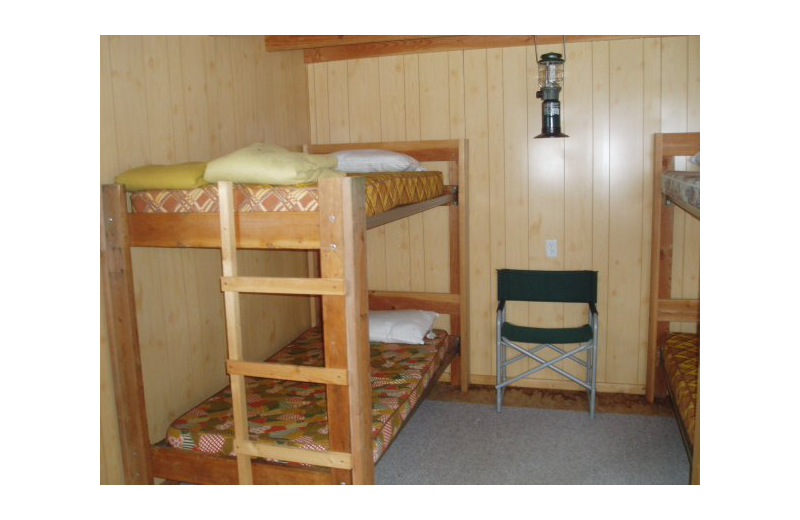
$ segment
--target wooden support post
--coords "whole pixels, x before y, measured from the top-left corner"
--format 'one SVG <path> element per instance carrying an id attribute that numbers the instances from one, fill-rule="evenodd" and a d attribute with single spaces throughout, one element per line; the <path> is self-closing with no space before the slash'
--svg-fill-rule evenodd
<path id="1" fill-rule="evenodd" d="M 346 368 L 348 375 L 348 386 L 327 385 L 327 401 L 330 450 L 351 453 L 352 470 L 331 468 L 336 483 L 374 484 L 374 469 L 371 444 L 371 427 L 372 409 L 370 367 L 370 350 L 368 336 L 368 298 L 367 293 L 365 191 L 364 178 L 325 178 L 319 182 L 320 248 L 321 277 L 326 278 L 342 278 L 345 282 L 345 296 L 322 295 L 324 334 L 325 366 L 331 368 Z"/>
<path id="2" fill-rule="evenodd" d="M 103 185 L 102 190 L 102 205 L 101 262 L 104 266 L 106 315 L 120 437 L 124 478 L 127 484 L 153 484 L 153 477 L 150 456 L 150 448 L 139 347 L 128 223 L 126 193 L 121 185 Z"/>
<path id="3" fill-rule="evenodd" d="M 697 391 L 695 407 L 695 423 L 693 435 L 693 450 L 691 470 L 690 480 L 690 484 L 696 485 L 700 485 L 700 370 L 698 365 L 698 374 Z"/>
<path id="4" fill-rule="evenodd" d="M 665 394 L 665 388 L 657 369 L 659 362 L 658 345 L 664 342 L 669 332 L 669 322 L 658 321 L 659 307 L 659 299 L 670 299 L 672 262 L 673 234 L 673 206 L 665 204 L 665 196 L 661 192 L 660 174 L 664 171 L 674 168 L 674 157 L 664 157 L 664 149 L 663 136 L 659 133 L 655 137 L 653 175 L 653 193 L 650 298 L 646 385 L 646 400 L 652 404 L 656 396 L 661 397 Z"/>
<path id="5" fill-rule="evenodd" d="M 460 336 L 460 355 L 455 356 L 451 365 L 451 385 L 460 387 L 462 392 L 467 392 L 469 385 L 469 285 L 468 281 L 469 269 L 467 173 L 468 169 L 468 142 L 460 139 L 457 171 L 451 167 L 449 180 L 451 184 L 459 187 L 458 205 L 451 205 L 449 211 L 450 261 L 450 293 L 459 294 L 460 311 L 459 315 L 451 315 L 451 333 Z"/>
<path id="6" fill-rule="evenodd" d="M 232 183 L 228 181 L 218 182 L 220 214 L 221 248 L 223 277 L 236 277 L 238 273 L 236 247 L 236 234 L 233 191 Z M 224 292 L 224 297 L 228 350 L 228 359 L 236 361 L 243 361 L 239 292 L 230 290 Z M 235 442 L 240 443 L 250 442 L 246 396 L 245 375 L 230 373 L 232 401 L 234 417 Z M 252 457 L 238 450 L 237 457 L 239 484 L 253 484 L 251 461 Z"/>

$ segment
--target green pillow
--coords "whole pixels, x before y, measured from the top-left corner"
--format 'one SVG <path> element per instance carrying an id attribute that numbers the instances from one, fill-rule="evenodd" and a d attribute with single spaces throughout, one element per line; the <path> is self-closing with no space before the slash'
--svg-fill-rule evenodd
<path id="1" fill-rule="evenodd" d="M 116 183 L 125 185 L 127 191 L 135 191 L 151 189 L 189 189 L 203 186 L 208 184 L 203 177 L 207 163 L 199 162 L 186 163 L 170 165 L 149 165 L 131 169 L 119 174 L 115 179 Z"/>
<path id="2" fill-rule="evenodd" d="M 257 184 L 286 185 L 314 182 L 320 178 L 345 175 L 334 170 L 337 164 L 336 156 L 331 154 L 317 155 L 289 151 L 276 145 L 256 143 L 209 162 L 205 172 L 205 180 L 213 183 L 224 180 L 240 183 Z"/>

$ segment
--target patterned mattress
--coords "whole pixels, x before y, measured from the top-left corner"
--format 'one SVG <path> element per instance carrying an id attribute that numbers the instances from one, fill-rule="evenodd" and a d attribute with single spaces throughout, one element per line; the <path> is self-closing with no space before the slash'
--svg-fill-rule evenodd
<path id="1" fill-rule="evenodd" d="M 700 171 L 673 171 L 667 172 L 661 174 L 661 186 L 662 192 L 675 202 L 682 208 L 699 219 L 700 213 Z"/>
<path id="2" fill-rule="evenodd" d="M 662 357 L 669 384 L 689 440 L 693 443 L 695 426 L 695 408 L 697 400 L 697 393 L 699 358 L 699 334 L 671 333 L 662 349 Z"/>
<path id="3" fill-rule="evenodd" d="M 422 172 L 405 172 L 357 174 L 366 178 L 366 196 L 367 216 L 378 214 L 402 205 L 420 202 L 440 196 L 444 193 L 442 172 L 420 171 Z M 316 211 L 318 207 L 318 191 L 316 183 L 296 186 L 235 185 L 234 197 L 237 211 Z M 131 193 L 132 212 L 165 213 L 219 212 L 217 188 L 215 184 L 198 188 L 179 190 L 145 190 Z"/>
<path id="4" fill-rule="evenodd" d="M 435 337 L 422 345 L 370 343 L 371 356 L 373 457 L 376 462 L 397 433 L 439 367 L 445 354 L 446 332 L 434 329 Z M 251 438 L 263 442 L 315 450 L 328 450 L 328 438 L 325 385 L 321 384 L 268 379 L 246 378 L 249 425 Z M 230 385 L 203 403 L 185 413 L 168 427 L 167 440 L 174 448 L 229 455 L 233 454 L 234 433 Z M 272 362 L 313 366 L 323 366 L 324 361 L 322 333 L 318 327 L 309 330 L 268 360 Z"/>

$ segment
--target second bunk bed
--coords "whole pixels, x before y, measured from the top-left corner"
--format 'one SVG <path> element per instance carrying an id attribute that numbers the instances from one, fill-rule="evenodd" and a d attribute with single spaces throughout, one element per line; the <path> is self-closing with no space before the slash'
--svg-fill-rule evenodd
<path id="1" fill-rule="evenodd" d="M 324 484 L 374 483 L 374 465 L 446 368 L 451 365 L 451 380 L 465 392 L 468 387 L 468 340 L 465 319 L 468 315 L 467 197 L 467 140 L 311 145 L 304 148 L 308 153 L 329 153 L 340 150 L 374 148 L 404 153 L 422 162 L 448 162 L 450 183 L 444 186 L 441 173 L 423 172 L 323 179 L 315 186 L 289 187 L 254 197 L 250 187 L 221 183 L 189 197 L 198 204 L 174 204 L 174 194 L 161 192 L 141 193 L 129 198 L 122 185 L 105 185 L 102 189 L 103 226 L 102 249 L 107 291 L 107 314 L 125 478 L 127 483 L 153 483 L 154 477 L 201 484 L 263 483 Z M 133 285 L 131 247 L 221 247 L 229 356 L 226 365 L 232 384 L 174 420 L 162 442 L 149 444 Z M 366 230 L 442 205 L 449 206 L 450 291 L 446 293 L 368 291 L 366 279 Z M 239 292 L 319 295 L 320 304 L 312 320 L 320 322 L 262 364 L 242 359 L 238 301 Z M 423 345 L 368 342 L 367 310 L 411 309 L 430 310 L 451 316 L 451 331 L 434 330 Z M 310 278 L 255 278 L 236 276 L 236 247 L 256 249 L 309 249 Z"/>
<path id="2" fill-rule="evenodd" d="M 699 485 L 700 437 L 699 393 L 700 351 L 700 299 L 677 299 L 672 297 L 673 231 L 673 207 L 677 206 L 696 219 L 700 219 L 700 171 L 675 171 L 675 157 L 695 157 L 700 151 L 700 133 L 655 133 L 654 153 L 653 210 L 651 256 L 650 309 L 646 389 L 646 398 L 651 403 L 658 397 L 669 395 L 691 466 L 690 483 Z M 697 322 L 697 333 L 670 332 L 670 322 Z"/>

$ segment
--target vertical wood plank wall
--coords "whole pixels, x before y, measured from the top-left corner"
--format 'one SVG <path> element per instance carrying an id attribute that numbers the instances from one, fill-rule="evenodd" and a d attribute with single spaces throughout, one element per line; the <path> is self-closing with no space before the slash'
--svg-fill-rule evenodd
<path id="1" fill-rule="evenodd" d="M 101 183 L 112 182 L 117 173 L 141 165 L 208 160 L 260 140 L 292 147 L 309 141 L 307 79 L 301 51 L 266 53 L 261 36 L 212 37 L 208 36 L 102 36 L 100 40 L 101 106 Z M 161 440 L 173 418 L 227 384 L 224 362 L 226 355 L 223 303 L 219 285 L 220 250 L 135 248 L 133 252 L 136 300 L 151 441 Z M 310 326 L 307 297 L 242 295 L 243 343 L 248 359 L 262 360 Z M 121 483 L 122 477 L 112 380 L 105 320 L 101 312 L 101 483 Z M 240 251 L 239 260 L 243 274 L 266 276 L 307 276 L 306 253 Z"/>
<path id="2" fill-rule="evenodd" d="M 533 46 L 416 54 L 307 64 L 311 140 L 316 143 L 375 140 L 468 138 L 470 142 L 470 214 L 471 372 L 474 383 L 494 384 L 494 352 L 495 270 L 502 267 L 540 269 L 598 269 L 602 336 L 598 367 L 599 390 L 638 393 L 644 392 L 648 305 L 653 133 L 699 131 L 699 37 L 686 36 L 577 43 L 568 45 L 563 106 L 566 140 L 534 140 L 540 129 L 536 58 Z M 369 278 L 370 289 L 448 291 L 445 208 L 368 232 Z M 676 210 L 675 297 L 693 297 L 699 293 L 699 222 Z M 560 326 L 578 324 L 587 317 L 583 308 L 557 304 L 515 304 L 508 307 L 511 321 L 534 326 Z M 520 382 L 526 387 L 578 388 L 559 375 L 546 370 Z M 545 240 L 558 239 L 558 258 L 545 257 Z M 560 45 L 539 46 L 539 53 L 562 50 Z M 692 326 L 678 323 L 682 331 Z M 523 371 L 521 363 L 512 373 Z"/>

